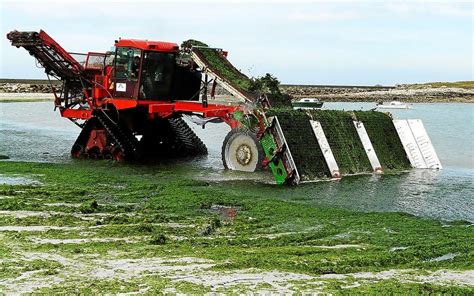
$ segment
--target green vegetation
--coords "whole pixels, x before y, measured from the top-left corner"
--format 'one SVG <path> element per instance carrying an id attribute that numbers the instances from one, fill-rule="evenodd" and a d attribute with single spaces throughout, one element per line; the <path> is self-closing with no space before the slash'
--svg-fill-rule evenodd
<path id="1" fill-rule="evenodd" d="M 349 112 L 334 110 L 316 110 L 310 112 L 311 117 L 315 120 L 321 121 L 320 122 L 340 170 L 341 174 L 352 174 L 356 173 L 373 172 L 366 153 L 361 142 L 353 122 L 354 118 Z"/>
<path id="2" fill-rule="evenodd" d="M 368 158 L 353 123 L 354 120 L 361 120 L 364 124 L 383 168 L 387 171 L 398 171 L 410 168 L 410 164 L 403 148 L 391 119 L 387 114 L 373 111 L 361 111 L 349 112 L 333 110 L 313 110 L 309 111 L 278 109 L 272 109 L 267 112 L 267 116 L 277 116 L 280 123 L 300 176 L 305 180 L 312 180 L 331 176 L 316 138 L 309 122 L 310 118 L 320 122 L 337 163 L 342 174 L 368 173 L 373 171 Z"/>
<path id="3" fill-rule="evenodd" d="M 291 99 L 289 95 L 282 93 L 279 87 L 280 83 L 277 78 L 268 73 L 265 76 L 256 78 L 249 78 L 231 64 L 223 54 L 221 50 L 211 48 L 205 43 L 195 40 L 187 40 L 182 43 L 181 48 L 189 49 L 200 57 L 203 62 L 205 62 L 208 67 L 218 74 L 221 79 L 223 79 L 249 98 L 253 99 L 262 94 L 266 94 L 273 108 L 274 107 L 291 107 Z"/>
<path id="4" fill-rule="evenodd" d="M 456 82 L 432 82 L 420 84 L 413 84 L 409 85 L 409 87 L 414 88 L 425 88 L 429 86 L 433 87 L 434 88 L 444 87 L 459 88 L 470 89 L 474 89 L 474 81 L 460 81 Z"/>
<path id="5" fill-rule="evenodd" d="M 301 178 L 304 180 L 313 180 L 317 178 L 321 178 L 330 177 L 331 175 L 324 159 L 324 157 L 310 125 L 308 115 L 304 112 L 300 111 L 274 109 L 269 111 L 268 115 L 273 116 L 277 116 L 288 144 L 292 156 Z"/>
<path id="6" fill-rule="evenodd" d="M 381 165 L 386 170 L 402 170 L 411 168 L 410 164 L 393 123 L 392 119 L 388 114 L 374 111 L 365 112 L 361 111 L 353 111 L 357 119 L 358 120 L 362 121 L 368 134 Z"/>
<path id="7" fill-rule="evenodd" d="M 202 42 L 195 40 L 187 40 L 182 43 L 181 48 L 189 48 L 193 47 L 192 51 L 198 55 L 201 59 L 207 63 L 207 66 L 217 73 L 218 73 L 220 77 L 224 79 L 235 87 L 244 94 L 248 94 L 251 90 L 251 80 L 245 75 L 238 70 L 223 56 L 221 51 L 211 48 L 206 44 Z"/>
<path id="8" fill-rule="evenodd" d="M 0 185 L 0 278 L 0 290 L 19 289 L 26 280 L 29 285 L 39 285 L 37 293 L 94 293 L 106 291 L 110 293 L 142 291 L 153 294 L 172 287 L 174 292 L 203 293 L 213 290 L 206 277 L 220 278 L 227 274 L 249 272 L 249 268 L 260 275 L 264 272 L 292 272 L 314 277 L 314 281 L 293 279 L 289 281 L 294 291 L 310 290 L 344 294 L 355 292 L 381 294 L 390 291 L 405 293 L 473 293 L 473 288 L 440 283 L 438 278 L 418 284 L 399 281 L 396 277 L 385 280 L 372 279 L 364 281 L 349 275 L 345 278 L 319 278 L 325 274 L 344 274 L 358 272 L 411 269 L 409 277 L 426 276 L 435 270 L 461 271 L 474 269 L 474 227 L 464 221 L 448 222 L 419 218 L 400 213 L 363 213 L 319 206 L 306 202 L 304 196 L 294 196 L 288 200 L 272 194 L 257 194 L 257 190 L 250 190 L 248 182 L 209 182 L 190 179 L 183 170 L 162 165 L 154 166 L 128 165 L 104 161 L 82 161 L 66 164 L 0 162 L 0 173 L 4 175 L 22 175 L 39 180 L 42 185 Z M 5 230 L 14 227 L 50 227 L 40 231 Z M 236 282 L 229 291 L 244 291 L 250 287 Z M 254 184 L 265 191 L 293 190 Z M 438 261 L 432 259 L 447 254 L 456 254 L 452 259 Z M 260 284 L 261 289 L 276 290 L 275 286 Z M 202 275 L 202 280 L 186 281 L 189 277 Z M 200 258 L 201 261 L 186 261 L 188 257 Z M 225 287 L 217 285 L 216 291 L 226 291 Z M 25 281 L 14 282 L 22 274 Z M 4 213 L 11 210 L 12 216 Z"/>

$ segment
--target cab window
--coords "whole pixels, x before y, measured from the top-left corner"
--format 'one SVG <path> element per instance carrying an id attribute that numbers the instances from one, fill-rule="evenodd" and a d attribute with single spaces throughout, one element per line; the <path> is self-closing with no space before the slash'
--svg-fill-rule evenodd
<path id="1" fill-rule="evenodd" d="M 119 47 L 116 52 L 115 67 L 115 75 L 116 79 L 137 80 L 139 75 L 141 54 L 141 50 L 132 48 L 124 47 Z"/>
<path id="2" fill-rule="evenodd" d="M 145 52 L 144 55 L 142 71 L 142 76 L 140 96 L 143 99 L 167 99 L 170 97 L 175 63 L 175 54 L 171 53 L 153 52 Z"/>

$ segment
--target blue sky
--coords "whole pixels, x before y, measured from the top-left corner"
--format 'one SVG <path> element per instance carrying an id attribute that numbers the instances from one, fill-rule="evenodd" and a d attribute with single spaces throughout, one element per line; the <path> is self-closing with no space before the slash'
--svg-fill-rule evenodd
<path id="1" fill-rule="evenodd" d="M 20 1 L 1 0 L 0 78 L 45 78 L 43 71 L 35 67 L 35 62 L 25 50 L 11 47 L 4 35 L 11 30 L 45 30 L 69 52 L 108 51 L 118 37 L 170 41 L 178 43 L 189 38 L 197 39 L 229 51 L 229 60 L 249 76 L 259 76 L 268 72 L 277 76 L 283 83 L 306 84 L 361 84 L 365 85 L 444 81 L 473 80 L 473 6 L 472 2 L 384 1 L 347 2 L 279 1 L 193 1 L 155 2 L 105 1 L 98 3 L 90 1 Z"/>

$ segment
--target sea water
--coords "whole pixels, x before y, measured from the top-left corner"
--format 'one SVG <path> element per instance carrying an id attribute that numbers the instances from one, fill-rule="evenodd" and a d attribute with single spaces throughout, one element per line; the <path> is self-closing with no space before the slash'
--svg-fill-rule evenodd
<path id="1" fill-rule="evenodd" d="M 225 136 L 230 129 L 226 124 L 209 124 L 204 128 L 191 124 L 193 129 L 208 147 L 209 156 L 191 160 L 184 160 L 163 164 L 152 164 L 146 169 L 159 170 L 164 166 L 174 166 L 178 171 L 193 177 L 211 181 L 217 181 L 218 185 L 237 192 L 244 191 L 257 197 L 271 195 L 291 202 L 296 200 L 310 204 L 339 207 L 362 211 L 398 211 L 426 217 L 448 220 L 465 220 L 474 222 L 474 104 L 448 103 L 435 103 L 433 104 L 413 104 L 410 110 L 390 110 L 394 118 L 422 120 L 443 166 L 443 170 L 412 170 L 407 173 L 380 176 L 366 175 L 346 177 L 339 181 L 328 181 L 305 184 L 295 187 L 269 185 L 272 181 L 272 176 L 269 172 L 247 173 L 224 171 L 221 159 L 221 147 Z M 67 119 L 61 118 L 51 102 L 34 102 L 30 103 L 0 103 L 0 154 L 9 156 L 12 161 L 54 162 L 71 162 L 70 149 L 81 129 Z M 369 110 L 375 107 L 375 103 L 325 103 L 324 109 L 361 110 Z"/>

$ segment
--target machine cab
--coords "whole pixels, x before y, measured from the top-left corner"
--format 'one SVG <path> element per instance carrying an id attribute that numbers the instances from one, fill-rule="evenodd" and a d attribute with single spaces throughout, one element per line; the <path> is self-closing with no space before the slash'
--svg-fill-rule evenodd
<path id="1" fill-rule="evenodd" d="M 130 39 L 120 39 L 116 44 L 116 49 L 114 63 L 114 79 L 113 93 L 115 98 L 124 98 L 144 100 L 152 100 L 169 101 L 182 99 L 195 100 L 194 94 L 199 92 L 201 80 L 201 74 L 195 72 L 191 65 L 185 69 L 175 62 L 179 53 L 179 46 L 174 43 L 136 40 Z"/>

